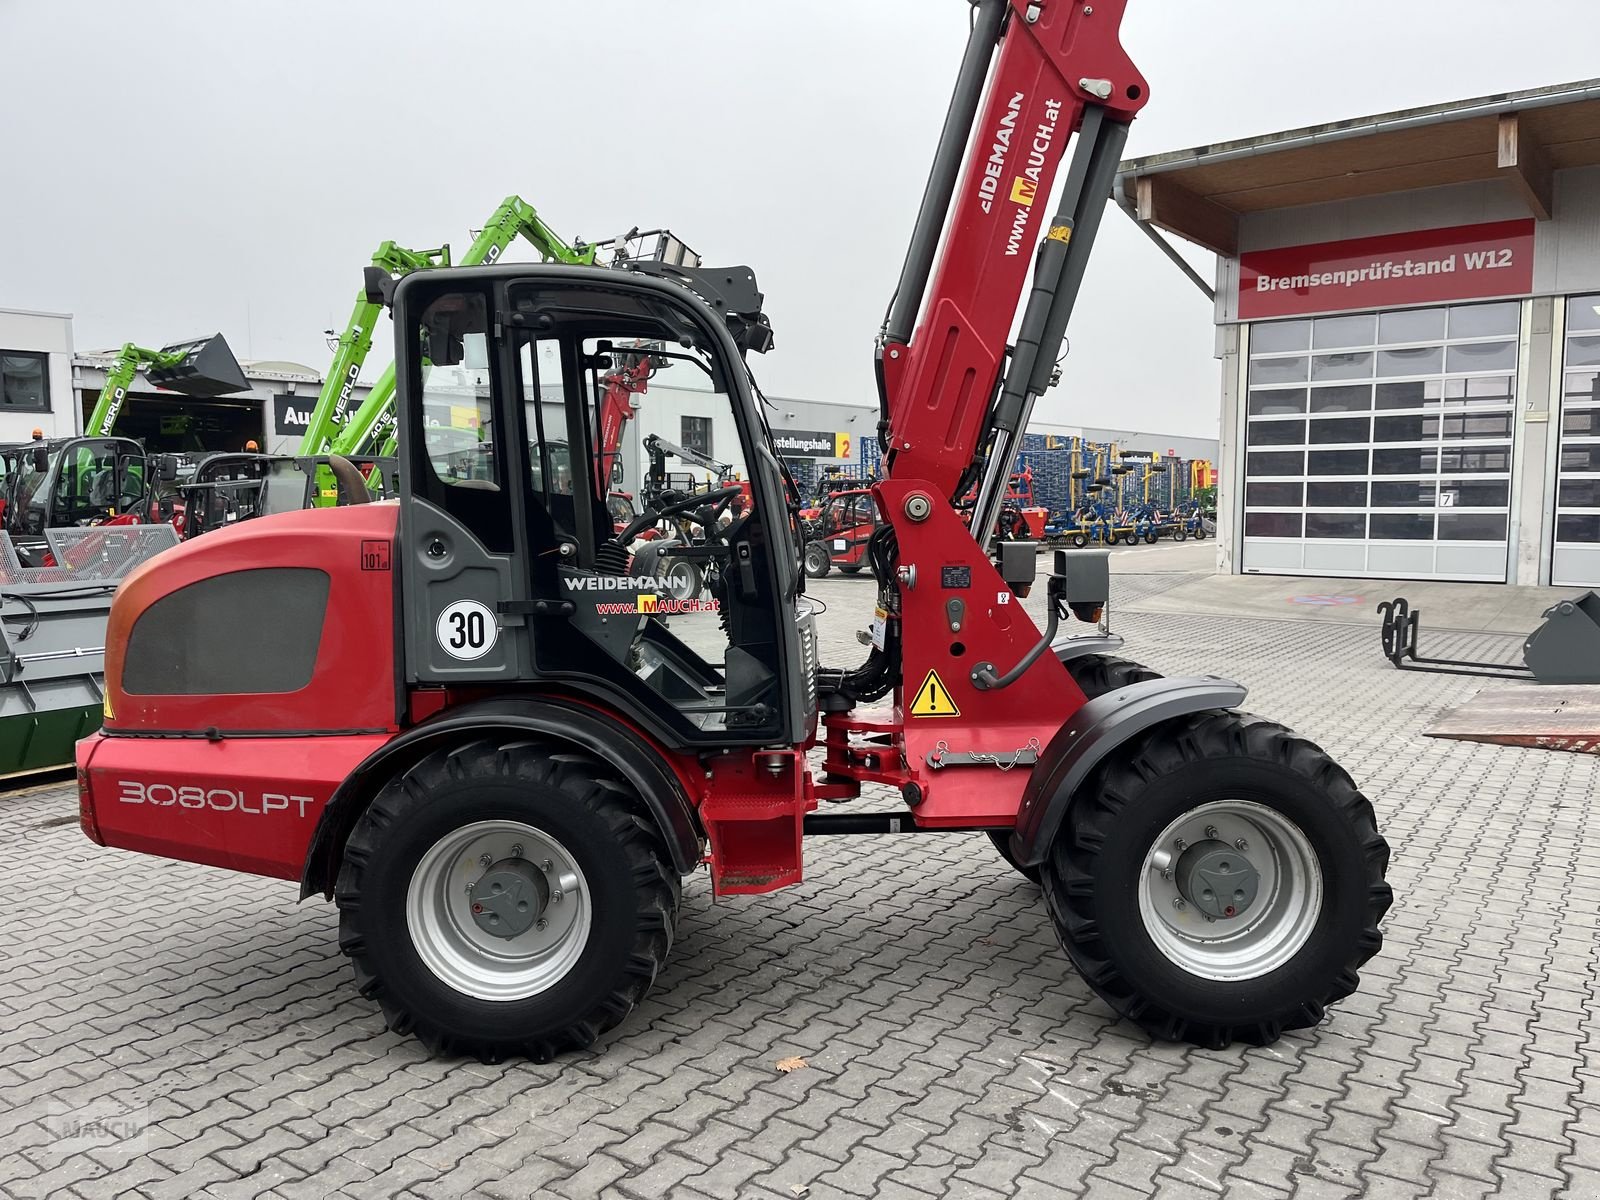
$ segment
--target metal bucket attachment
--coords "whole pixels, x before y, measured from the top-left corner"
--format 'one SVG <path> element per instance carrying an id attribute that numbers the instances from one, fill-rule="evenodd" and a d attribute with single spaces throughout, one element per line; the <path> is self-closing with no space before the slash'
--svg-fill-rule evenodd
<path id="1" fill-rule="evenodd" d="M 1576 598 L 1559 602 L 1544 612 L 1545 623 L 1531 634 L 1524 644 L 1524 659 L 1536 680 L 1543 683 L 1589 684 L 1600 683 L 1600 595 L 1591 590 Z"/>
<path id="2" fill-rule="evenodd" d="M 102 719 L 105 629 L 117 583 L 138 565 L 178 542 L 176 530 L 166 525 L 48 529 L 45 538 L 57 565 L 43 568 L 23 568 L 8 535 L 0 532 L 0 777 L 70 765 L 76 741 L 97 729 Z"/>
<path id="3" fill-rule="evenodd" d="M 184 355 L 175 365 L 150 367 L 146 372 L 148 380 L 157 386 L 189 396 L 202 397 L 216 397 L 249 390 L 251 386 L 222 335 L 218 333 L 210 337 L 172 344 L 161 348 L 162 355 Z"/>

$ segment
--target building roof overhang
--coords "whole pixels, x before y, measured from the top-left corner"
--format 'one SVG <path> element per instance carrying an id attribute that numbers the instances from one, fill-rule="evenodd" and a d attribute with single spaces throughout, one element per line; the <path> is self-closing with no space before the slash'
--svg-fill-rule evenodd
<path id="1" fill-rule="evenodd" d="M 1518 195 L 1533 217 L 1547 220 L 1553 213 L 1555 171 L 1600 164 L 1600 79 L 1596 79 L 1360 118 L 1129 160 L 1121 164 L 1113 192 L 1118 203 L 1143 225 L 1158 227 L 1229 257 L 1238 254 L 1238 222 L 1246 214 L 1477 181 L 1500 180 Z"/>

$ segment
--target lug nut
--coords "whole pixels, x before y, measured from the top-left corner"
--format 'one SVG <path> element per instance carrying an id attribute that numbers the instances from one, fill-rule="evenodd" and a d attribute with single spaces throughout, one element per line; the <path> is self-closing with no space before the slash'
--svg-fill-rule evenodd
<path id="1" fill-rule="evenodd" d="M 541 869 L 546 873 L 550 873 L 554 868 L 553 862 L 550 858 L 546 858 L 541 865 Z"/>
<path id="2" fill-rule="evenodd" d="M 552 891 L 551 896 L 552 901 L 559 904 L 563 898 L 563 892 L 558 889 Z"/>
<path id="3" fill-rule="evenodd" d="M 1205 829 L 1205 836 L 1209 839 L 1215 840 L 1218 836 L 1217 828 L 1213 825 L 1208 825 Z"/>
<path id="4" fill-rule="evenodd" d="M 487 853 L 480 854 L 479 862 L 481 866 L 486 867 L 490 866 L 493 861 L 491 855 Z"/>
<path id="5" fill-rule="evenodd" d="M 1179 911 L 1184 911 L 1186 908 L 1186 902 L 1180 897 L 1174 897 L 1173 902 L 1174 908 Z"/>
<path id="6" fill-rule="evenodd" d="M 511 857 L 518 859 L 523 858 L 523 848 L 521 844 L 514 844 L 511 849 Z"/>
<path id="7" fill-rule="evenodd" d="M 548 928 L 548 921 L 543 918 L 539 918 L 536 922 L 535 929 L 542 932 Z"/>
<path id="8" fill-rule="evenodd" d="M 1186 847 L 1186 842 L 1182 837 L 1175 839 L 1174 845 L 1176 850 L 1182 852 Z"/>
<path id="9" fill-rule="evenodd" d="M 1235 841 L 1234 845 L 1238 851 L 1243 852 L 1248 850 L 1248 845 L 1247 840 L 1241 837 Z"/>

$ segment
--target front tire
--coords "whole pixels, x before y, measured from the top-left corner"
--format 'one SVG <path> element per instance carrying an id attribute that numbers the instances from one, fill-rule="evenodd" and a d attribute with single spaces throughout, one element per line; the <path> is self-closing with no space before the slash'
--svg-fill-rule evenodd
<path id="1" fill-rule="evenodd" d="M 1079 971 L 1103 1001 L 1159 1038 L 1218 1048 L 1235 1041 L 1267 1045 L 1286 1030 L 1317 1025 L 1329 1006 L 1357 989 L 1359 967 L 1382 946 L 1379 924 L 1393 897 L 1384 877 L 1390 850 L 1377 830 L 1371 805 L 1325 752 L 1280 725 L 1229 711 L 1211 711 L 1163 723 L 1115 751 L 1086 784 L 1044 863 L 1044 889 L 1058 936 Z"/>
<path id="2" fill-rule="evenodd" d="M 379 1002 L 390 1030 L 414 1034 L 435 1054 L 470 1054 L 488 1063 L 519 1053 L 544 1063 L 565 1049 L 586 1047 L 624 1019 L 649 989 L 671 946 L 681 887 L 661 837 L 636 794 L 601 759 L 535 740 L 505 744 L 481 741 L 431 755 L 383 788 L 351 831 L 334 893 L 340 912 L 340 947 L 352 960 L 361 994 Z"/>
<path id="3" fill-rule="evenodd" d="M 824 578 L 831 570 L 831 554 L 826 544 L 821 541 L 810 541 L 806 545 L 804 557 L 804 573 L 811 578 Z"/>

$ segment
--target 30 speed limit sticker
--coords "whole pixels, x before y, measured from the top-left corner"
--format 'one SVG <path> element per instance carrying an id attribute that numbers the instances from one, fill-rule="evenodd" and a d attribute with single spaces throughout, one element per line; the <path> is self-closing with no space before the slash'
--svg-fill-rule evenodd
<path id="1" fill-rule="evenodd" d="M 453 658 L 464 661 L 476 660 L 491 650 L 497 640 L 498 628 L 494 615 L 488 607 L 474 600 L 459 600 L 450 604 L 440 613 L 436 623 L 436 637 L 442 649 Z"/>

